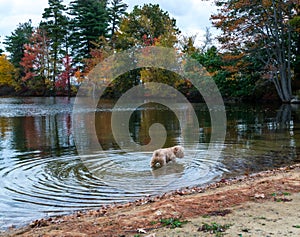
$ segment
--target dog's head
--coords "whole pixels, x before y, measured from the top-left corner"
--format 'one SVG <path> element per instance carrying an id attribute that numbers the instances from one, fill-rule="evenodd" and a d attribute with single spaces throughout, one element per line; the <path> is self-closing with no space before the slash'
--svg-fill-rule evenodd
<path id="1" fill-rule="evenodd" d="M 184 156 L 184 148 L 181 146 L 174 146 L 172 149 L 173 152 L 177 158 L 183 158 Z"/>

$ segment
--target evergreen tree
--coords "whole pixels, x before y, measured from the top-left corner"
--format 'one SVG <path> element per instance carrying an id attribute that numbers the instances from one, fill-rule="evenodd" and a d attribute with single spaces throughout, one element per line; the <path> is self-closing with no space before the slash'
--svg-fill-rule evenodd
<path id="1" fill-rule="evenodd" d="M 24 55 L 24 45 L 29 43 L 33 32 L 33 28 L 31 20 L 27 21 L 29 22 L 24 23 L 20 23 L 16 29 L 11 35 L 6 37 L 4 42 L 6 51 L 9 52 L 10 56 L 10 61 L 19 72 L 20 76 L 24 76 L 24 70 L 20 63 Z"/>
<path id="2" fill-rule="evenodd" d="M 4 53 L 3 49 L 0 48 L 0 56 L 3 52 Z M 1 45 L 1 40 L 0 43 Z M 1 35 L 0 37 L 1 39 Z"/>
<path id="3" fill-rule="evenodd" d="M 112 0 L 111 2 L 111 6 L 108 10 L 109 16 L 110 29 L 109 27 L 110 33 L 110 38 L 113 39 L 113 37 L 118 28 L 119 25 L 122 18 L 126 15 L 126 11 L 128 7 L 128 5 L 122 2 L 124 1 L 121 0 Z"/>
<path id="4" fill-rule="evenodd" d="M 43 18 L 46 21 L 41 23 L 41 27 L 46 30 L 48 38 L 50 39 L 50 43 L 51 51 L 50 53 L 52 61 L 52 74 L 51 76 L 53 85 L 52 88 L 55 96 L 55 86 L 57 77 L 59 73 L 58 67 L 62 57 L 66 54 L 64 52 L 66 41 L 65 43 L 66 37 L 65 37 L 68 33 L 67 27 L 68 25 L 68 19 L 64 14 L 66 11 L 66 5 L 62 4 L 63 0 L 48 0 L 49 7 L 44 9 Z"/>
<path id="5" fill-rule="evenodd" d="M 71 42 L 72 52 L 74 56 L 74 62 L 82 62 L 82 59 L 90 57 L 90 53 L 91 49 L 95 48 L 94 43 L 102 36 L 107 36 L 108 28 L 108 17 L 107 0 L 75 0 L 70 3 L 70 13 L 73 17 L 72 24 L 72 29 Z"/>

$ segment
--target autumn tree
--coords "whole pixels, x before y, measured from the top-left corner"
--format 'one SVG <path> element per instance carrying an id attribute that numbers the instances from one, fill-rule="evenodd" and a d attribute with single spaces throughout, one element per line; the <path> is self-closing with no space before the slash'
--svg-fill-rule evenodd
<path id="1" fill-rule="evenodd" d="M 73 74 L 75 70 L 74 69 L 72 66 L 72 60 L 71 58 L 67 53 L 64 58 L 62 60 L 62 71 L 58 76 L 57 80 L 55 82 L 55 87 L 57 90 L 61 90 L 63 93 L 67 90 L 68 97 L 72 96 L 71 95 L 71 77 Z"/>
<path id="2" fill-rule="evenodd" d="M 176 20 L 170 17 L 168 12 L 164 11 L 156 4 L 146 4 L 142 6 L 135 6 L 131 12 L 123 18 L 120 24 L 119 30 L 115 33 L 116 41 L 115 45 L 117 50 L 125 50 L 134 47 L 156 46 L 173 47 L 178 42 L 177 38 L 180 32 L 176 25 Z M 174 84 L 177 79 L 174 74 L 172 74 L 164 70 L 153 68 L 141 68 L 143 69 L 138 69 L 128 72 L 121 77 L 113 83 L 121 93 L 123 89 L 127 89 L 139 84 L 152 81 L 170 82 L 170 84 Z M 132 64 L 137 63 L 132 60 Z M 161 58 L 162 61 L 165 58 Z"/>
<path id="3" fill-rule="evenodd" d="M 117 34 L 118 40 L 117 44 L 117 48 L 126 49 L 135 46 L 148 46 L 153 45 L 158 43 L 162 46 L 169 47 L 173 47 L 177 41 L 177 37 L 180 32 L 176 25 L 176 20 L 169 16 L 168 12 L 164 11 L 157 5 L 149 4 L 145 4 L 143 7 L 135 6 L 132 12 L 121 21 L 120 28 Z"/>
<path id="4" fill-rule="evenodd" d="M 25 50 L 24 51 L 24 55 L 20 63 L 24 70 L 24 75 L 22 78 L 22 80 L 27 87 L 35 91 L 39 94 L 44 94 L 46 91 L 46 83 L 50 84 L 49 80 L 47 80 L 49 77 L 49 60 L 50 62 L 49 55 L 49 41 L 47 37 L 45 32 L 41 29 L 37 28 L 33 33 L 30 39 L 29 43 L 24 45 Z"/>
<path id="5" fill-rule="evenodd" d="M 219 8 L 219 13 L 212 16 L 214 26 L 223 31 L 222 34 L 218 39 L 223 46 L 223 49 L 242 58 L 248 56 L 259 58 L 264 65 L 264 73 L 273 81 L 279 96 L 283 102 L 290 102 L 292 98 L 291 77 L 292 47 L 292 40 L 291 27 L 289 23 L 289 19 L 293 18 L 295 5 L 299 1 L 295 0 L 284 1 L 270 0 L 261 1 L 235 0 L 228 1 L 216 1 L 216 4 Z"/>
<path id="6" fill-rule="evenodd" d="M 1 56 L 0 54 L 0 87 L 3 86 L 8 86 L 17 87 L 17 85 L 14 79 L 15 73 L 16 72 L 15 68 L 12 63 L 8 60 L 6 55 L 2 54 Z"/>

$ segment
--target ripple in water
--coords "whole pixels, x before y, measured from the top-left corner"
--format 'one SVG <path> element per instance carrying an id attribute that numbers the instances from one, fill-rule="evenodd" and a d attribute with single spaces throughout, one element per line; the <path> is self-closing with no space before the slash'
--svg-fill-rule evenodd
<path id="1" fill-rule="evenodd" d="M 84 165 L 80 158 L 75 156 L 51 157 L 41 158 L 38 152 L 29 153 L 20 155 L 16 158 L 8 158 L 0 160 L 1 166 L 0 174 L 1 182 L 0 207 L 1 211 L 0 218 L 0 227 L 6 228 L 12 225 L 22 225 L 34 219 L 55 215 L 67 214 L 77 210 L 81 210 L 90 209 L 113 203 L 131 201 L 142 197 L 146 195 L 153 195 L 183 187 L 195 185 L 208 182 L 221 174 L 220 170 L 210 170 L 209 175 L 203 176 L 211 166 L 208 161 L 203 160 L 196 163 L 188 159 L 181 159 L 174 163 L 160 169 L 153 171 L 149 168 L 151 153 L 123 153 L 116 151 L 110 151 L 104 159 L 99 153 L 85 158 Z M 94 169 L 92 173 L 85 166 L 87 158 L 94 165 Z M 113 160 L 113 165 L 108 161 Z"/>

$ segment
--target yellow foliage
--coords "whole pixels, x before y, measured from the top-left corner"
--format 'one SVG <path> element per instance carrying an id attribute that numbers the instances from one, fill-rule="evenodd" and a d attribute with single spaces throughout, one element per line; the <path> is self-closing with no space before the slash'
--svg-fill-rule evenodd
<path id="1" fill-rule="evenodd" d="M 7 55 L 2 54 L 0 57 L 0 86 L 6 85 L 9 86 L 15 86 L 14 75 L 16 70 L 13 65 L 9 62 L 6 56 Z"/>
<path id="2" fill-rule="evenodd" d="M 80 70 L 77 70 L 74 75 L 76 78 L 78 83 L 79 81 L 79 83 L 83 82 L 84 79 L 82 73 L 81 74 Z"/>
<path id="3" fill-rule="evenodd" d="M 270 8 L 272 5 L 272 1 L 268 0 L 263 0 L 262 2 L 262 6 L 266 8 Z"/>

